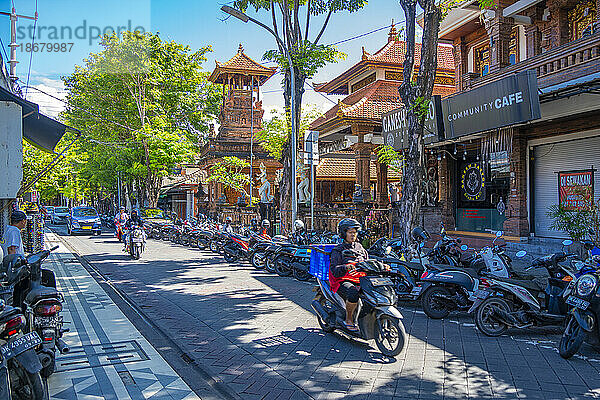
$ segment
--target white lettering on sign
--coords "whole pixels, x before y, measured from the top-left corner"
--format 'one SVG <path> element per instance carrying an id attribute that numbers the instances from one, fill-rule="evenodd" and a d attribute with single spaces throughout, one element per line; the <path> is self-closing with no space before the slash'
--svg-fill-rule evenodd
<path id="1" fill-rule="evenodd" d="M 565 187 L 580 186 L 591 186 L 591 174 L 579 175 L 573 175 L 561 176 L 561 186 Z"/>
<path id="2" fill-rule="evenodd" d="M 513 105 L 518 104 L 523 102 L 523 95 L 522 91 L 518 91 L 520 92 L 511 93 L 506 96 L 499 97 L 489 102 L 483 103 L 479 105 L 454 113 L 449 114 L 447 117 L 450 122 L 458 120 L 478 113 L 483 112 L 489 111 L 495 108 L 495 109 L 499 110 L 505 107 L 509 107 Z"/>

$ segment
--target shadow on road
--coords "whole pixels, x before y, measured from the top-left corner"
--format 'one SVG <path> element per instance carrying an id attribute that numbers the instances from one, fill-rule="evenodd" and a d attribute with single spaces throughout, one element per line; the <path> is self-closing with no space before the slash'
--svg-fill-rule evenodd
<path id="1" fill-rule="evenodd" d="M 489 338 L 476 331 L 471 316 L 453 315 L 444 320 L 428 319 L 416 304 L 400 304 L 409 338 L 405 349 L 395 360 L 384 357 L 368 343 L 351 339 L 342 334 L 325 334 L 319 329 L 310 307 L 314 294 L 311 290 L 314 285 L 256 270 L 247 264 L 229 265 L 219 256 L 183 246 L 173 246 L 166 242 L 150 240 L 141 260 L 134 261 L 118 251 L 121 245 L 105 235 L 89 238 L 93 249 L 82 255 L 106 275 L 160 327 L 198 358 L 237 392 L 247 394 L 257 378 L 277 382 L 279 390 L 301 390 L 315 398 L 324 392 L 340 393 L 346 399 L 365 399 L 369 393 L 386 396 L 462 399 L 467 398 L 553 398 L 578 397 L 600 388 L 598 355 L 586 349 L 587 359 L 562 360 L 555 351 L 558 329 L 511 331 L 507 337 Z"/>

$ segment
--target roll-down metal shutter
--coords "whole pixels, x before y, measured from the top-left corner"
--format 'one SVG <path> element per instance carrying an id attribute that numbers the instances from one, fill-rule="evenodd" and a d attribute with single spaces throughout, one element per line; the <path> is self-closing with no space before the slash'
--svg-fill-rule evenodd
<path id="1" fill-rule="evenodd" d="M 564 142 L 545 144 L 534 147 L 533 151 L 534 159 L 533 173 L 534 207 L 534 230 L 536 236 L 562 238 L 569 236 L 564 232 L 560 232 L 549 229 L 552 221 L 547 215 L 548 207 L 558 203 L 558 171 L 583 170 L 593 168 L 600 169 L 600 136 L 580 139 Z M 594 171 L 594 194 L 597 201 L 600 197 L 600 171 Z"/>

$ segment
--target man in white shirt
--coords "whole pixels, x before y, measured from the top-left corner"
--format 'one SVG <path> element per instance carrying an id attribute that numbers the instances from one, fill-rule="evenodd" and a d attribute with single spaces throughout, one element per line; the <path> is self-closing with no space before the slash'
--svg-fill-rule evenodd
<path id="1" fill-rule="evenodd" d="M 2 249 L 5 256 L 11 254 L 17 254 L 25 256 L 24 248 L 21 234 L 21 230 L 25 228 L 27 223 L 27 215 L 22 211 L 14 211 L 11 216 L 11 224 L 7 226 L 2 238 Z"/>

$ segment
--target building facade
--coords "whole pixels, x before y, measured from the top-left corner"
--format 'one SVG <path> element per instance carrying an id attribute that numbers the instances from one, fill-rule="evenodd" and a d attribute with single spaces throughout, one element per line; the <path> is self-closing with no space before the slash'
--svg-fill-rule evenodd
<path id="1" fill-rule="evenodd" d="M 217 62 L 209 80 L 214 83 L 222 85 L 223 99 L 219 116 L 219 129 L 211 137 L 201 153 L 201 161 L 199 165 L 205 172 L 205 176 L 210 176 L 210 168 L 225 157 L 237 157 L 250 163 L 252 154 L 252 197 L 260 197 L 259 188 L 267 181 L 271 186 L 273 201 L 278 197 L 274 196 L 276 171 L 281 168 L 280 163 L 273 159 L 256 141 L 254 135 L 262 129 L 262 121 L 264 112 L 260 98 L 260 87 L 276 73 L 276 68 L 266 67 L 256 62 L 246 55 L 241 43 L 237 52 L 229 61 L 223 63 Z M 249 205 L 249 199 L 240 199 L 240 193 L 226 187 L 222 183 L 210 182 L 201 206 L 217 216 L 217 211 L 229 212 L 242 201 Z M 250 175 L 250 167 L 243 171 Z M 246 190 L 250 194 L 250 184 Z"/>
<path id="2" fill-rule="evenodd" d="M 522 0 L 504 1 L 494 10 L 481 10 L 465 1 L 451 12 L 441 25 L 440 41 L 453 45 L 457 93 L 445 100 L 449 104 L 463 104 L 463 108 L 450 113 L 444 108 L 444 125 L 456 127 L 459 117 L 471 122 L 467 129 L 445 133 L 445 140 L 427 145 L 438 160 L 440 204 L 430 215 L 433 225 L 444 221 L 446 228 L 458 231 L 485 233 L 501 229 L 514 238 L 532 237 L 557 238 L 566 237 L 567 233 L 552 229 L 553 219 L 548 212 L 560 204 L 567 209 L 582 208 L 593 199 L 600 200 L 598 167 L 600 148 L 600 14 L 597 0 Z M 475 115 L 484 105 L 478 94 L 494 91 L 501 102 L 507 101 L 509 108 L 524 95 L 540 109 L 527 118 L 518 115 L 500 119 L 492 125 Z M 514 93 L 504 93 L 505 83 L 513 81 Z M 586 200 L 577 191 L 585 191 Z"/>

